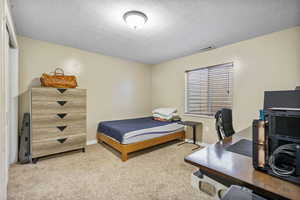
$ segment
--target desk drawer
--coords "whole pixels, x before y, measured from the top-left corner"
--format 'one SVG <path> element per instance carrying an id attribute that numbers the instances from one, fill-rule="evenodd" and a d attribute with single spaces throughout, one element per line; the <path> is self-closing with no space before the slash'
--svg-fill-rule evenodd
<path id="1" fill-rule="evenodd" d="M 86 96 L 86 90 L 84 89 L 69 89 L 49 88 L 32 88 L 31 93 L 32 91 L 32 101 L 41 101 L 45 102 L 54 101 L 80 101 L 85 100 Z"/>
<path id="2" fill-rule="evenodd" d="M 78 149 L 85 147 L 86 143 L 86 136 L 84 133 L 83 135 L 79 135 L 63 137 L 46 140 L 40 141 L 33 141 L 32 144 L 32 157 L 34 158 L 52 154 Z"/>

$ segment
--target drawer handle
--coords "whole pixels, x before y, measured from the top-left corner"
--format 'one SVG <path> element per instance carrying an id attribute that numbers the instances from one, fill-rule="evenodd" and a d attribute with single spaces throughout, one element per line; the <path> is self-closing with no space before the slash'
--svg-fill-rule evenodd
<path id="1" fill-rule="evenodd" d="M 68 114 L 66 113 L 59 113 L 56 115 L 62 119 Z"/>
<path id="2" fill-rule="evenodd" d="M 63 106 L 68 102 L 66 101 L 57 101 L 58 104 L 62 106 Z"/>
<path id="3" fill-rule="evenodd" d="M 62 95 L 67 89 L 64 89 L 61 88 L 57 89 Z"/>
<path id="4" fill-rule="evenodd" d="M 68 138 L 60 138 L 62 139 L 57 139 L 57 141 L 61 143 L 61 144 L 65 142 L 67 139 Z"/>
<path id="5" fill-rule="evenodd" d="M 61 132 L 65 130 L 64 129 L 68 126 L 57 126 L 57 127 Z"/>

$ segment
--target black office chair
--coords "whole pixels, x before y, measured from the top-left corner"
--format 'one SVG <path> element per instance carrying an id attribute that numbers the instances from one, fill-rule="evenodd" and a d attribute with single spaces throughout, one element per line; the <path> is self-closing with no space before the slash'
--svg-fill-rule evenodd
<path id="1" fill-rule="evenodd" d="M 233 128 L 232 119 L 232 110 L 230 109 L 224 108 L 220 110 L 215 114 L 216 124 L 216 128 L 219 139 L 219 141 L 221 141 L 235 134 L 235 132 Z"/>

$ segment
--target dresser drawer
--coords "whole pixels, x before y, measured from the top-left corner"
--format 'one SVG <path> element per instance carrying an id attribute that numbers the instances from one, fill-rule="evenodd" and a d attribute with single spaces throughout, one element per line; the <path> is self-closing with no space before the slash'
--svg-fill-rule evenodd
<path id="1" fill-rule="evenodd" d="M 34 158 L 43 156 L 62 152 L 72 150 L 83 148 L 85 147 L 86 143 L 86 135 L 76 135 L 74 136 L 70 136 L 52 139 L 40 141 L 33 141 L 32 144 L 32 157 Z"/>
<path id="2" fill-rule="evenodd" d="M 52 113 L 48 114 L 49 113 L 41 113 L 33 115 L 32 116 L 32 126 L 33 128 L 37 127 L 49 127 L 49 124 L 56 126 L 67 125 L 81 126 L 85 126 L 86 124 L 86 113 L 75 113 L 73 112 L 69 113 L 61 112 L 56 114 Z"/>
<path id="3" fill-rule="evenodd" d="M 51 139 L 51 138 L 64 137 L 72 135 L 79 135 L 86 134 L 86 126 L 80 126 L 68 125 L 56 126 L 51 124 L 51 125 L 46 126 L 42 127 L 32 127 L 32 141 L 37 141 Z"/>
<path id="4" fill-rule="evenodd" d="M 31 93 L 32 91 L 32 101 L 41 101 L 45 102 L 54 101 L 81 101 L 85 100 L 86 96 L 86 90 L 84 89 L 68 89 L 48 88 L 32 88 Z"/>
<path id="5" fill-rule="evenodd" d="M 47 102 L 39 101 L 32 101 L 32 115 L 41 114 L 48 114 L 67 113 L 86 113 L 86 102 L 84 101 L 75 101 L 77 102 L 71 101 L 65 101 L 65 102 L 62 106 L 59 102 L 59 101 L 52 101 Z"/>

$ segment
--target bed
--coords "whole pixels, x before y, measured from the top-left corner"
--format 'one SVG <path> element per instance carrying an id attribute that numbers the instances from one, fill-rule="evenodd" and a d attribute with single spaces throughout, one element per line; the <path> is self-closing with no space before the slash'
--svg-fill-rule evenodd
<path id="1" fill-rule="evenodd" d="M 128 160 L 128 154 L 130 153 L 160 144 L 177 139 L 182 140 L 185 138 L 184 126 L 182 124 L 175 122 L 164 122 L 153 120 L 153 117 L 144 117 L 146 118 L 141 118 L 121 120 L 109 121 L 100 122 L 98 125 L 97 138 L 99 143 L 103 142 L 109 145 L 121 153 L 121 157 L 122 161 Z"/>

